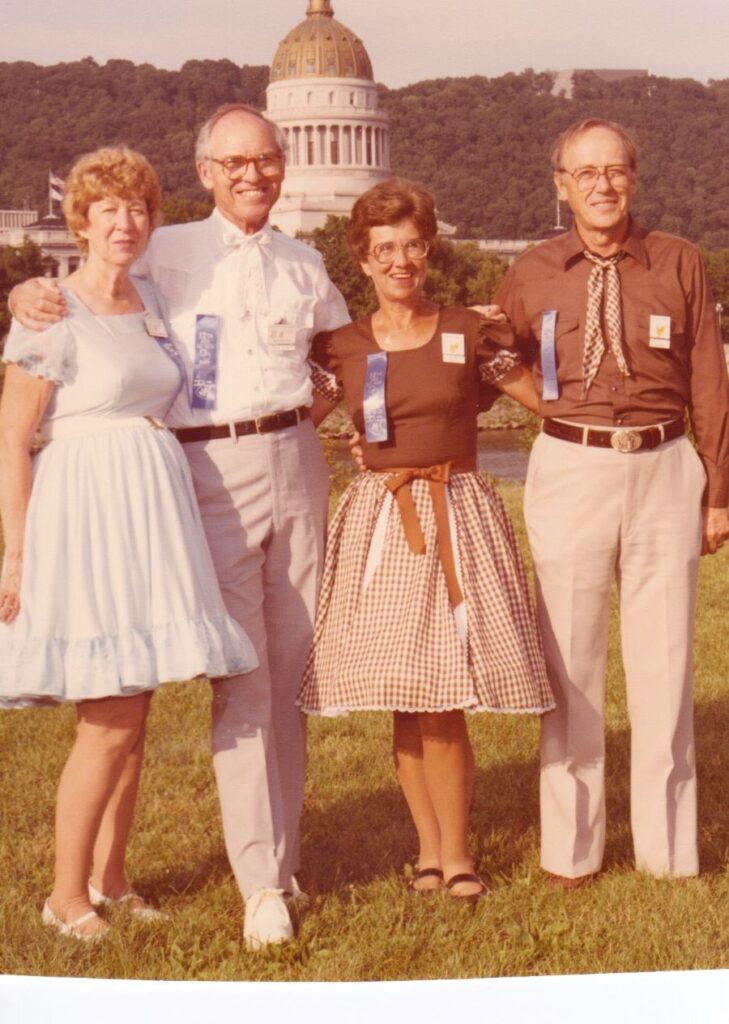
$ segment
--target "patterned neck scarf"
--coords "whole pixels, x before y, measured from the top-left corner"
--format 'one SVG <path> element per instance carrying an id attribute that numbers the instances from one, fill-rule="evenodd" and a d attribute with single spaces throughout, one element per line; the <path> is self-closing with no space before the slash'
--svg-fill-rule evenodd
<path id="1" fill-rule="evenodd" d="M 629 376 L 630 372 L 623 351 L 621 294 L 617 264 L 623 256 L 622 252 L 607 258 L 602 258 L 584 250 L 584 257 L 594 264 L 587 285 L 588 296 L 583 361 L 583 397 L 586 395 L 596 375 L 605 351 L 605 341 L 602 328 L 603 300 L 604 295 L 604 316 L 610 348 L 622 373 Z"/>

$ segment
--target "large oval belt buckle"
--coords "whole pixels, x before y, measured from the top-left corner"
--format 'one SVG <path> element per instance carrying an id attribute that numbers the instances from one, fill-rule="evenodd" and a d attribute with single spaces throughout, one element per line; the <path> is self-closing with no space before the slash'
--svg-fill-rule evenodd
<path id="1" fill-rule="evenodd" d="M 614 450 L 623 453 L 631 453 L 641 448 L 643 441 L 641 431 L 624 429 L 615 431 L 611 436 L 611 445 Z"/>

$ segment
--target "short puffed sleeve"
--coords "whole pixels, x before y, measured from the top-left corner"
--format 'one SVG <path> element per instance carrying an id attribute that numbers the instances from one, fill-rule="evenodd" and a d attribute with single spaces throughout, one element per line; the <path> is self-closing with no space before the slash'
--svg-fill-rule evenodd
<path id="1" fill-rule="evenodd" d="M 309 363 L 312 385 L 315 391 L 329 402 L 339 403 L 343 397 L 343 388 L 337 376 L 338 361 L 335 354 L 332 331 L 325 331 L 316 335 L 312 342 Z"/>
<path id="2" fill-rule="evenodd" d="M 495 385 L 512 370 L 520 365 L 522 361 L 515 347 L 515 338 L 512 328 L 506 323 L 498 323 L 479 316 L 478 335 L 476 350 L 479 375 L 483 384 L 490 386 Z"/>
<path id="3" fill-rule="evenodd" d="M 40 332 L 29 330 L 13 319 L 3 353 L 3 362 L 15 364 L 32 376 L 48 380 L 58 385 L 63 385 L 72 381 L 76 374 L 75 343 L 72 332 L 66 320 L 61 321 Z"/>

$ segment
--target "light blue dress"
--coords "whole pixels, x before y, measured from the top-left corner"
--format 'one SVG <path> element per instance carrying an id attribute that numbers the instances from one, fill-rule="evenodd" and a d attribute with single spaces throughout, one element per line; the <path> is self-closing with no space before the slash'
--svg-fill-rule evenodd
<path id="1" fill-rule="evenodd" d="M 175 362 L 146 331 L 143 314 L 95 317 L 68 291 L 69 317 L 40 335 L 13 323 L 3 359 L 58 384 L 40 427 L 48 443 L 33 459 L 33 482 L 26 522 L 20 616 L 11 624 L 0 624 L 0 707 L 131 694 L 154 688 L 166 681 L 242 674 L 257 666 L 257 658 L 247 634 L 225 611 L 202 527 L 187 462 L 179 442 L 161 424 L 182 383 Z"/>

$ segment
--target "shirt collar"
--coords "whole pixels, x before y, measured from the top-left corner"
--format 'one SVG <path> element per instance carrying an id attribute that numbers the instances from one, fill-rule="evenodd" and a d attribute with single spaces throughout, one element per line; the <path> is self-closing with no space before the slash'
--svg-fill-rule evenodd
<path id="1" fill-rule="evenodd" d="M 649 263 L 648 254 L 644 242 L 646 231 L 636 225 L 631 216 L 628 234 L 621 247 L 622 251 L 637 260 L 647 268 Z M 557 240 L 562 249 L 562 257 L 565 270 L 581 256 L 585 249 L 585 244 L 574 225 L 573 227 Z"/>
<path id="2" fill-rule="evenodd" d="M 241 243 L 247 243 L 258 239 L 265 245 L 270 244 L 274 236 L 273 228 L 268 220 L 260 230 L 251 235 L 247 235 L 231 221 L 224 217 L 216 207 L 210 217 L 210 221 L 216 239 L 221 249 L 225 249 L 232 243 L 239 239 Z"/>

